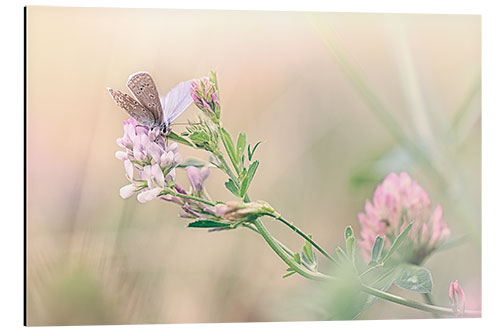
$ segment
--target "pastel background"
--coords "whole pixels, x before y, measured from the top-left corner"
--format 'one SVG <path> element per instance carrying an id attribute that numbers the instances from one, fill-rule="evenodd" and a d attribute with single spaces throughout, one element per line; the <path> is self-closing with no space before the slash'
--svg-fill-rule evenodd
<path id="1" fill-rule="evenodd" d="M 266 200 L 330 251 L 343 242 L 343 229 L 348 223 L 358 232 L 357 216 L 377 185 L 390 171 L 406 171 L 426 189 L 434 204 L 441 203 L 454 240 L 467 235 L 462 245 L 435 254 L 425 265 L 433 273 L 435 302 L 446 307 L 449 282 L 458 278 L 467 295 L 468 309 L 481 309 L 481 16 L 443 15 L 215 11 L 41 7 L 27 8 L 27 311 L 29 325 L 123 324 L 326 320 L 336 305 L 336 294 L 323 291 L 318 284 L 297 276 L 281 279 L 286 267 L 259 236 L 246 230 L 215 233 L 184 228 L 187 221 L 177 217 L 179 207 L 159 201 L 141 205 L 133 198 L 121 200 L 119 190 L 126 182 L 122 163 L 114 157 L 126 113 L 115 106 L 106 90 L 107 86 L 124 90 L 129 74 L 141 70 L 151 72 L 162 95 L 180 81 L 203 76 L 213 69 L 218 73 L 223 108 L 222 121 L 231 132 L 246 131 L 250 142 L 264 141 L 256 154 L 261 163 L 250 191 L 252 198 Z M 329 46 L 332 45 L 347 58 L 386 107 L 387 114 L 378 115 Z M 379 301 L 357 319 L 431 318 L 425 313 Z M 405 149 L 404 141 L 380 120 L 389 113 L 407 139 L 423 147 L 432 169 Z M 223 188 L 223 176 L 214 170 L 207 183 L 212 198 L 228 200 L 232 196 Z M 303 243 L 287 229 L 266 220 L 271 231 L 294 250 Z M 180 147 L 183 157 L 206 157 L 203 153 Z M 194 119 L 198 111 L 192 105 L 178 120 Z M 393 292 L 410 297 L 417 297 L 393 286 Z M 182 185 L 187 183 L 183 170 L 176 177 Z"/>

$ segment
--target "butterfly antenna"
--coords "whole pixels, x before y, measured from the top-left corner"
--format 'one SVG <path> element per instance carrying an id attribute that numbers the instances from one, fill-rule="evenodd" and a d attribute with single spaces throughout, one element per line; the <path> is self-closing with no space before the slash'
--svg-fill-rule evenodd
<path id="1" fill-rule="evenodd" d="M 170 126 L 177 125 L 201 125 L 201 122 L 195 123 L 186 122 L 184 123 L 174 123 L 170 124 Z"/>

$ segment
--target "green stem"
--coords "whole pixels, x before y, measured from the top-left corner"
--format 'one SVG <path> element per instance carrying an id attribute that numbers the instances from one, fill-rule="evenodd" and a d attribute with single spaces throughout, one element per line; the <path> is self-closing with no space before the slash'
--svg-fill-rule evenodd
<path id="1" fill-rule="evenodd" d="M 286 246 L 276 239 L 273 240 L 288 254 L 288 255 L 293 256 L 293 252 L 289 249 Z M 260 235 L 260 234 L 256 227 L 253 225 L 244 224 L 243 226 L 255 232 Z"/>
<path id="2" fill-rule="evenodd" d="M 434 305 L 434 301 L 433 303 L 431 295 L 430 293 L 423 293 L 422 295 L 426 303 L 430 305 Z M 434 313 L 432 313 L 432 316 L 435 318 L 440 318 L 440 316 L 438 314 Z"/>
<path id="3" fill-rule="evenodd" d="M 360 278 L 372 271 L 378 268 L 383 267 L 383 264 L 378 264 L 369 268 L 365 271 L 359 275 Z"/>
<path id="4" fill-rule="evenodd" d="M 369 294 L 388 301 L 420 310 L 440 315 L 451 316 L 456 316 L 453 310 L 449 308 L 441 307 L 422 303 L 395 295 L 361 284 L 360 287 L 362 291 Z M 479 311 L 465 311 L 464 316 L 469 317 L 479 317 L 482 313 Z"/>
<path id="5" fill-rule="evenodd" d="M 197 197 L 176 192 L 168 192 L 165 194 L 169 194 L 174 196 L 177 197 L 188 199 L 195 201 L 197 201 L 213 207 L 215 206 L 215 204 L 207 200 Z"/>
<path id="6" fill-rule="evenodd" d="M 229 166 L 226 161 L 223 155 L 220 152 L 216 155 L 214 154 L 218 160 L 224 172 L 232 179 L 235 184 L 239 187 L 239 184 L 238 179 Z"/>
<path id="7" fill-rule="evenodd" d="M 294 260 L 289 254 L 284 251 L 276 240 L 272 236 L 259 219 L 256 219 L 254 223 L 257 230 L 262 236 L 275 253 L 290 267 L 299 274 L 305 277 L 313 280 L 322 281 L 333 281 L 337 280 L 337 278 L 317 272 L 312 272 L 305 269 Z"/>
<path id="8" fill-rule="evenodd" d="M 235 174 L 234 174 L 229 166 L 225 160 L 224 156 L 223 155 L 219 150 L 218 152 L 218 156 L 216 156 L 219 160 L 227 174 L 232 179 L 234 183 L 238 185 L 239 183 L 237 178 Z M 220 122 L 218 125 L 218 133 L 220 138 L 222 138 L 223 134 L 222 133 L 222 128 Z M 227 154 L 229 155 L 229 152 L 227 151 L 227 147 L 224 145 Z M 239 171 L 237 171 L 235 166 L 235 170 L 238 174 L 239 176 Z"/>
<path id="9" fill-rule="evenodd" d="M 322 248 L 307 235 L 292 223 L 280 216 L 276 216 L 271 214 L 268 214 L 268 216 L 272 217 L 279 221 L 283 223 L 307 241 L 313 246 L 321 253 L 332 262 L 336 263 L 335 259 Z"/>

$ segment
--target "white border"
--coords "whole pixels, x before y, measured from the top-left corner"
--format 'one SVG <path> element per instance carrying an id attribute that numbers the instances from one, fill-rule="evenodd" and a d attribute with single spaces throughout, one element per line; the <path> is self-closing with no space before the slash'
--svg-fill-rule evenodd
<path id="1" fill-rule="evenodd" d="M 495 321 L 499 308 L 498 268 L 494 264 L 498 262 L 497 238 L 500 233 L 497 212 L 500 183 L 498 174 L 500 169 L 498 127 L 500 123 L 498 98 L 500 87 L 498 83 L 500 54 L 499 45 L 500 19 L 495 7 L 495 1 L 424 1 L 320 1 L 313 0 L 301 1 L 285 1 L 286 5 L 274 0 L 259 0 L 239 2 L 218 0 L 206 1 L 49 1 L 26 1 L 30 5 L 97 7 L 167 8 L 206 9 L 313 11 L 400 13 L 481 14 L 483 23 L 483 172 L 483 291 L 483 319 L 447 320 L 415 320 L 340 322 L 321 322 L 184 325 L 62 327 L 35 328 L 41 331 L 63 330 L 80 331 L 89 329 L 98 332 L 116 329 L 127 332 L 136 331 L 158 331 L 189 332 L 193 331 L 224 332 L 266 330 L 289 331 L 302 330 L 335 331 L 350 330 L 376 331 L 399 330 L 406 332 L 419 332 L 432 327 L 432 331 L 443 330 L 491 331 L 488 327 L 499 327 Z M 0 20 L 2 27 L 2 60 L 3 78 L 0 82 L 3 101 L 2 108 L 2 128 L 0 132 L 2 147 L 2 188 L 0 192 L 2 207 L 1 215 L 2 226 L 0 235 L 0 265 L 2 272 L 0 282 L 0 314 L 2 331 L 10 332 L 22 329 L 23 289 L 22 263 L 23 187 L 22 141 L 23 79 L 22 75 L 23 61 L 23 23 L 22 4 L 11 1 L 6 6 L 3 1 Z"/>
<path id="2" fill-rule="evenodd" d="M 305 1 L 291 0 L 285 2 L 276 0 L 231 1 L 225 0 L 213 0 L 209 1 L 195 0 L 174 1 L 170 0 L 150 0 L 134 1 L 90 0 L 86 1 L 80 0 L 33 0 L 26 2 L 30 5 L 71 6 L 78 7 L 106 7 L 129 8 L 164 8 L 187 9 L 256 10 L 293 11 L 315 11 L 393 13 L 417 13 L 458 14 L 481 14 L 486 5 L 481 5 L 484 1 L 467 1 L 463 0 L 447 1 L 438 0 L 402 1 L 396 1 L 380 0 L 376 1 L 362 0 L 340 1 L 309 0 Z"/>

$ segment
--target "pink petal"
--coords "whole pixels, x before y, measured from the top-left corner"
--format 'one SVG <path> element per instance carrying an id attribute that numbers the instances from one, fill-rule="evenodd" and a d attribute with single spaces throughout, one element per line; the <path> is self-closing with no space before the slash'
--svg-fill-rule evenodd
<path id="1" fill-rule="evenodd" d="M 124 160 L 124 165 L 126 173 L 127 176 L 129 180 L 132 180 L 133 178 L 133 171 L 134 169 L 132 163 L 129 159 L 125 159 L 127 160 Z"/>
<path id="2" fill-rule="evenodd" d="M 123 161 L 128 158 L 128 156 L 127 152 L 123 151 L 118 151 L 115 153 L 115 157 L 118 159 Z"/>
<path id="3" fill-rule="evenodd" d="M 157 188 L 159 187 L 141 192 L 137 197 L 137 199 L 140 203 L 144 203 L 152 200 L 155 199 L 162 190 L 162 188 Z"/>
<path id="4" fill-rule="evenodd" d="M 120 196 L 124 199 L 125 199 L 133 195 L 135 190 L 135 186 L 133 184 L 129 184 L 127 185 L 126 185 L 121 188 L 120 189 Z"/>
<path id="5" fill-rule="evenodd" d="M 160 164 L 154 164 L 153 166 L 152 164 L 151 170 L 152 176 L 154 180 L 160 187 L 164 187 L 165 185 L 165 177 L 163 176 L 163 172 L 159 165 Z"/>

